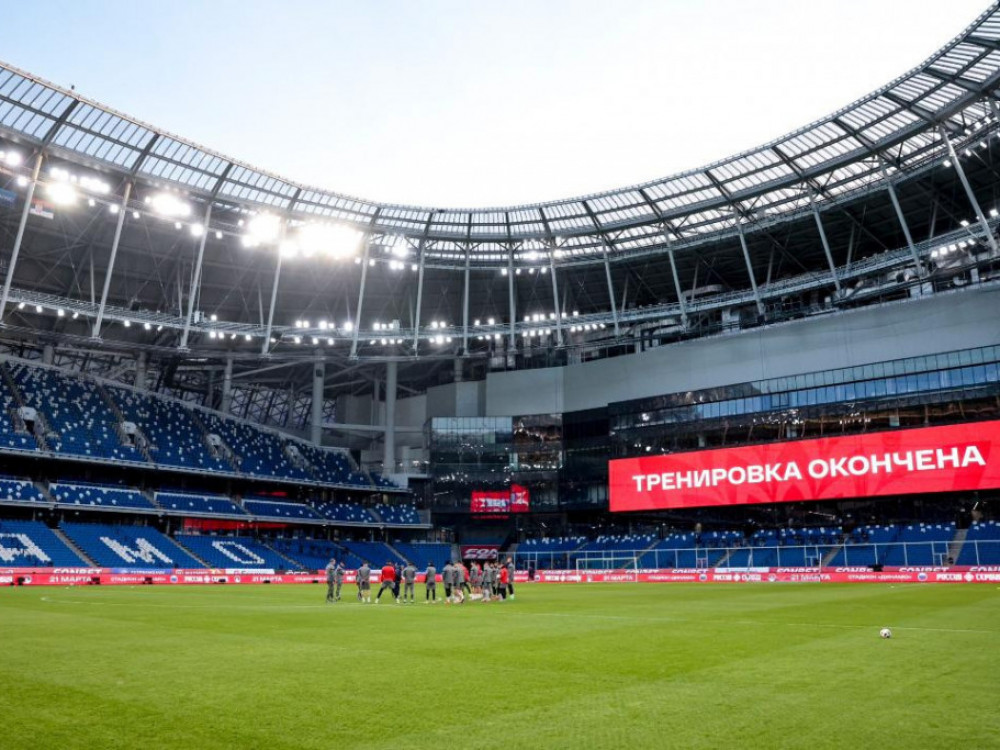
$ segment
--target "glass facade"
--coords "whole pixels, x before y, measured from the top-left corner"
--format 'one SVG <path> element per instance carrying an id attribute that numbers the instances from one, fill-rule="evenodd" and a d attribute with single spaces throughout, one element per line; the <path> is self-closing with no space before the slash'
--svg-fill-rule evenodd
<path id="1" fill-rule="evenodd" d="M 507 489 L 513 484 L 523 485 L 530 490 L 532 509 L 556 508 L 558 501 L 558 476 L 563 463 L 562 452 L 562 415 L 542 415 L 511 417 L 454 417 L 432 418 L 427 424 L 431 471 L 431 503 L 437 507 L 468 509 L 472 492 L 479 490 L 493 491 Z"/>

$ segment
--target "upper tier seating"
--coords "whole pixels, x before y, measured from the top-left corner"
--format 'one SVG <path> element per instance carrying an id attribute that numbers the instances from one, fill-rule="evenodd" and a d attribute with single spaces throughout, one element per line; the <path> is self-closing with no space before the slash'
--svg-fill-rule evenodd
<path id="1" fill-rule="evenodd" d="M 108 388 L 110 392 L 127 420 L 135 422 L 150 441 L 150 453 L 153 460 L 161 464 L 195 470 L 225 472 L 233 472 L 233 467 L 221 456 L 213 455 L 205 440 L 205 434 L 192 415 L 192 411 L 179 403 L 144 395 L 118 388 Z"/>
<path id="2" fill-rule="evenodd" d="M 171 491 L 161 491 L 156 493 L 156 500 L 159 505 L 166 510 L 182 512 L 195 516 L 218 515 L 230 515 L 245 516 L 246 512 L 227 497 L 203 493 L 199 494 Z"/>
<path id="3" fill-rule="evenodd" d="M 0 566 L 19 567 L 82 567 L 88 565 L 50 529 L 42 521 L 0 520 Z"/>
<path id="4" fill-rule="evenodd" d="M 383 522 L 388 525 L 419 525 L 421 521 L 415 506 L 407 504 L 408 505 L 379 505 L 375 506 L 375 510 L 381 518 Z"/>
<path id="5" fill-rule="evenodd" d="M 444 543 L 430 542 L 416 542 L 412 543 L 394 542 L 392 547 L 423 572 L 426 568 L 428 562 L 432 562 L 440 572 L 446 563 L 452 560 L 452 545 Z"/>
<path id="6" fill-rule="evenodd" d="M 0 478 L 0 499 L 8 499 L 23 502 L 31 502 L 48 503 L 49 501 L 39 489 L 31 482 L 27 480 L 23 480 L 6 478 Z"/>
<path id="7" fill-rule="evenodd" d="M 144 456 L 134 447 L 123 444 L 116 429 L 117 419 L 111 408 L 104 400 L 97 385 L 87 380 L 66 375 L 56 370 L 28 366 L 20 363 L 13 363 L 8 366 L 12 376 L 24 399 L 25 405 L 32 407 L 44 415 L 49 431 L 45 436 L 48 447 L 58 453 L 122 461 L 146 463 Z"/>
<path id="8" fill-rule="evenodd" d="M 307 505 L 300 503 L 279 502 L 268 499 L 254 498 L 249 497 L 244 499 L 243 506 L 246 512 L 253 516 L 261 518 L 270 518 L 282 520 L 318 520 L 322 518 L 314 509 Z"/>
<path id="9" fill-rule="evenodd" d="M 104 486 L 79 483 L 60 483 L 51 483 L 49 491 L 59 504 L 150 510 L 156 507 L 141 493 L 134 489 L 115 486 Z"/>
<path id="10" fill-rule="evenodd" d="M 218 434 L 238 457 L 239 471 L 261 477 L 301 480 L 309 481 L 313 479 L 307 471 L 293 464 L 290 458 L 284 453 L 284 441 L 275 434 L 243 423 L 202 411 L 199 415 L 209 433 Z"/>
<path id="11" fill-rule="evenodd" d="M 367 477 L 362 473 L 354 471 L 348 456 L 341 451 L 326 449 L 304 443 L 296 443 L 299 452 L 312 467 L 315 475 L 318 480 L 325 483 L 370 488 L 371 484 Z"/>
<path id="12" fill-rule="evenodd" d="M 368 524 L 374 524 L 374 519 L 367 509 L 357 503 L 333 502 L 323 502 L 316 505 L 317 512 L 322 516 L 331 520 L 345 523 Z"/>
<path id="13" fill-rule="evenodd" d="M 293 566 L 272 549 L 250 537 L 240 536 L 217 536 L 183 535 L 178 534 L 175 540 L 191 551 L 210 566 L 218 568 L 273 569 L 291 569 Z"/>
<path id="14" fill-rule="evenodd" d="M 33 435 L 23 428 L 18 429 L 14 415 L 16 409 L 18 405 L 13 393 L 7 384 L 5 379 L 0 376 L 0 419 L 0 446 L 5 449 L 37 451 L 39 447 Z"/>
<path id="15" fill-rule="evenodd" d="M 151 527 L 78 523 L 62 523 L 61 530 L 100 567 L 171 568 L 200 568 L 204 566 L 157 530 Z"/>

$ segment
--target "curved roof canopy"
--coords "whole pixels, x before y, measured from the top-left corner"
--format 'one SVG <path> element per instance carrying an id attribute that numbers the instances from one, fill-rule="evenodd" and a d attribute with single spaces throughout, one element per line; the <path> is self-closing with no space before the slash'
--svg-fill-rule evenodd
<path id="1" fill-rule="evenodd" d="M 421 248 L 428 264 L 455 268 L 469 263 L 500 267 L 512 259 L 532 261 L 542 256 L 566 264 L 659 251 L 670 242 L 676 247 L 710 236 L 735 232 L 738 224 L 777 220 L 850 197 L 897 172 L 914 172 L 943 154 L 945 133 L 958 140 L 972 138 L 997 106 L 992 94 L 1000 80 L 1000 7 L 995 3 L 961 34 L 915 69 L 831 115 L 762 146 L 699 168 L 642 184 L 560 201 L 483 209 L 435 208 L 379 203 L 307 186 L 260 170 L 143 123 L 7 65 L 0 64 L 0 134 L 94 168 L 181 190 L 197 199 L 227 203 L 252 211 L 268 211 L 288 216 L 293 222 L 315 220 L 351 225 L 380 242 L 404 241 Z"/>

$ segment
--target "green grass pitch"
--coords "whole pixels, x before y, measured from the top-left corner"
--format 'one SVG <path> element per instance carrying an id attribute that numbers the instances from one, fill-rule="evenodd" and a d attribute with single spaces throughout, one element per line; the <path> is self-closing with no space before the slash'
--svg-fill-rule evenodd
<path id="1" fill-rule="evenodd" d="M 327 606 L 323 586 L 28 588 L 0 590 L 0 746 L 6 750 L 93 748 L 270 748 L 435 748 L 675 748 L 766 747 L 837 748 L 1000 748 L 1000 590 L 990 585 L 818 585 L 522 584 L 514 602 L 457 606 L 360 605 L 351 599 Z M 893 627 L 892 640 L 878 638 L 883 625 Z"/>

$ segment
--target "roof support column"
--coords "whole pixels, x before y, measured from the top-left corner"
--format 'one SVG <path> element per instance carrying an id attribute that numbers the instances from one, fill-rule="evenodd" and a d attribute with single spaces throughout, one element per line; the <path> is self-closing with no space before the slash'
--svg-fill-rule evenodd
<path id="1" fill-rule="evenodd" d="M 221 412 L 228 414 L 231 406 L 232 396 L 233 356 L 230 352 L 226 357 L 223 381 L 221 403 Z"/>
<path id="2" fill-rule="evenodd" d="M 958 175 L 986 239 L 994 256 L 1000 254 L 996 240 L 982 211 L 952 144 L 943 126 L 939 129 L 941 136 L 946 145 L 953 165 Z"/>
<path id="3" fill-rule="evenodd" d="M 666 228 L 664 226 L 661 231 L 665 240 L 672 274 L 673 281 L 681 313 L 682 324 L 686 327 L 688 322 L 687 305 L 680 283 L 674 253 L 672 246 L 672 240 Z"/>
<path id="4" fill-rule="evenodd" d="M 552 284 L 557 341 L 558 346 L 563 346 L 564 342 L 563 333 L 563 326 L 562 309 L 559 296 L 556 266 L 554 265 L 555 251 L 554 242 L 549 250 L 549 264 Z"/>
<path id="5" fill-rule="evenodd" d="M 615 294 L 610 267 L 609 258 L 606 243 L 603 247 L 603 261 L 613 318 L 614 332 L 616 339 L 620 337 L 620 333 L 619 318 Z"/>
<path id="6" fill-rule="evenodd" d="M 470 291 L 470 266 L 471 248 L 467 246 L 465 263 L 464 276 L 463 307 L 463 342 L 462 351 L 463 355 L 467 355 L 469 351 L 469 313 Z"/>
<path id="7" fill-rule="evenodd" d="M 740 242 L 758 312 L 762 318 L 765 313 L 752 266 L 740 216 L 738 212 L 734 210 L 734 216 L 736 227 L 738 231 Z"/>
<path id="8" fill-rule="evenodd" d="M 31 179 L 29 183 L 21 216 L 2 292 L 0 296 L 0 321 L 2 321 L 5 313 L 9 297 L 9 293 L 25 231 L 26 225 L 44 156 L 40 152 L 36 157 Z"/>
<path id="9" fill-rule="evenodd" d="M 923 278 L 925 274 L 924 268 L 916 249 L 911 233 L 900 206 L 897 195 L 884 163 L 882 163 L 881 169 L 893 207 L 904 234 L 910 253 L 913 259 L 918 276 Z"/>
<path id="10" fill-rule="evenodd" d="M 424 241 L 422 240 L 419 245 L 419 258 L 417 294 L 413 334 L 413 347 L 414 355 L 418 355 L 422 300 L 425 265 Z"/>
<path id="11" fill-rule="evenodd" d="M 383 475 L 395 473 L 395 421 L 398 363 L 394 360 L 389 360 L 386 364 L 385 399 L 384 403 L 385 413 L 385 422 Z"/>
<path id="12" fill-rule="evenodd" d="M 262 349 L 262 354 L 267 355 L 270 349 L 273 320 L 276 304 L 276 300 L 282 265 L 283 255 L 280 248 L 281 244 L 279 240 L 276 250 L 277 259 L 273 283 L 269 310 Z"/>
<path id="13" fill-rule="evenodd" d="M 310 441 L 317 446 L 321 445 L 323 417 L 323 406 L 325 375 L 325 362 L 319 349 L 315 353 L 316 357 L 313 367 L 310 432 Z"/>
<path id="14" fill-rule="evenodd" d="M 361 321 L 368 266 L 369 268 L 370 243 L 366 240 L 362 258 L 362 269 L 356 318 L 354 322 L 352 341 L 350 352 L 350 358 L 357 358 L 358 341 L 361 325 Z"/>
<path id="15" fill-rule="evenodd" d="M 208 228 L 212 210 L 211 200 L 206 207 L 202 234 L 200 240 L 191 288 L 189 292 L 188 307 L 185 323 L 179 346 L 180 349 L 187 349 L 190 329 L 193 322 L 195 300 L 200 286 L 204 254 L 208 233 Z M 268 333 L 265 338 L 264 353 L 267 352 Z M 280 252 L 279 254 L 279 270 L 280 268 Z M 272 300 L 272 313 L 273 311 L 273 298 Z"/>
<path id="16" fill-rule="evenodd" d="M 513 246 L 508 244 L 508 273 L 509 313 L 510 317 L 509 322 L 509 342 L 511 353 L 516 347 L 516 319 L 517 315 L 516 311 L 515 300 L 513 256 Z"/>
<path id="17" fill-rule="evenodd" d="M 109 262 L 104 281 L 100 303 L 92 331 L 92 338 L 99 338 L 109 292 L 110 285 L 127 211 L 127 207 L 132 188 L 132 182 L 126 182 L 124 193 L 119 208 L 119 213 L 110 253 Z"/>
<path id="18" fill-rule="evenodd" d="M 812 211 L 824 251 L 837 293 L 841 292 L 841 286 L 824 226 L 818 209 L 815 203 L 814 195 L 810 192 L 810 202 Z"/>

